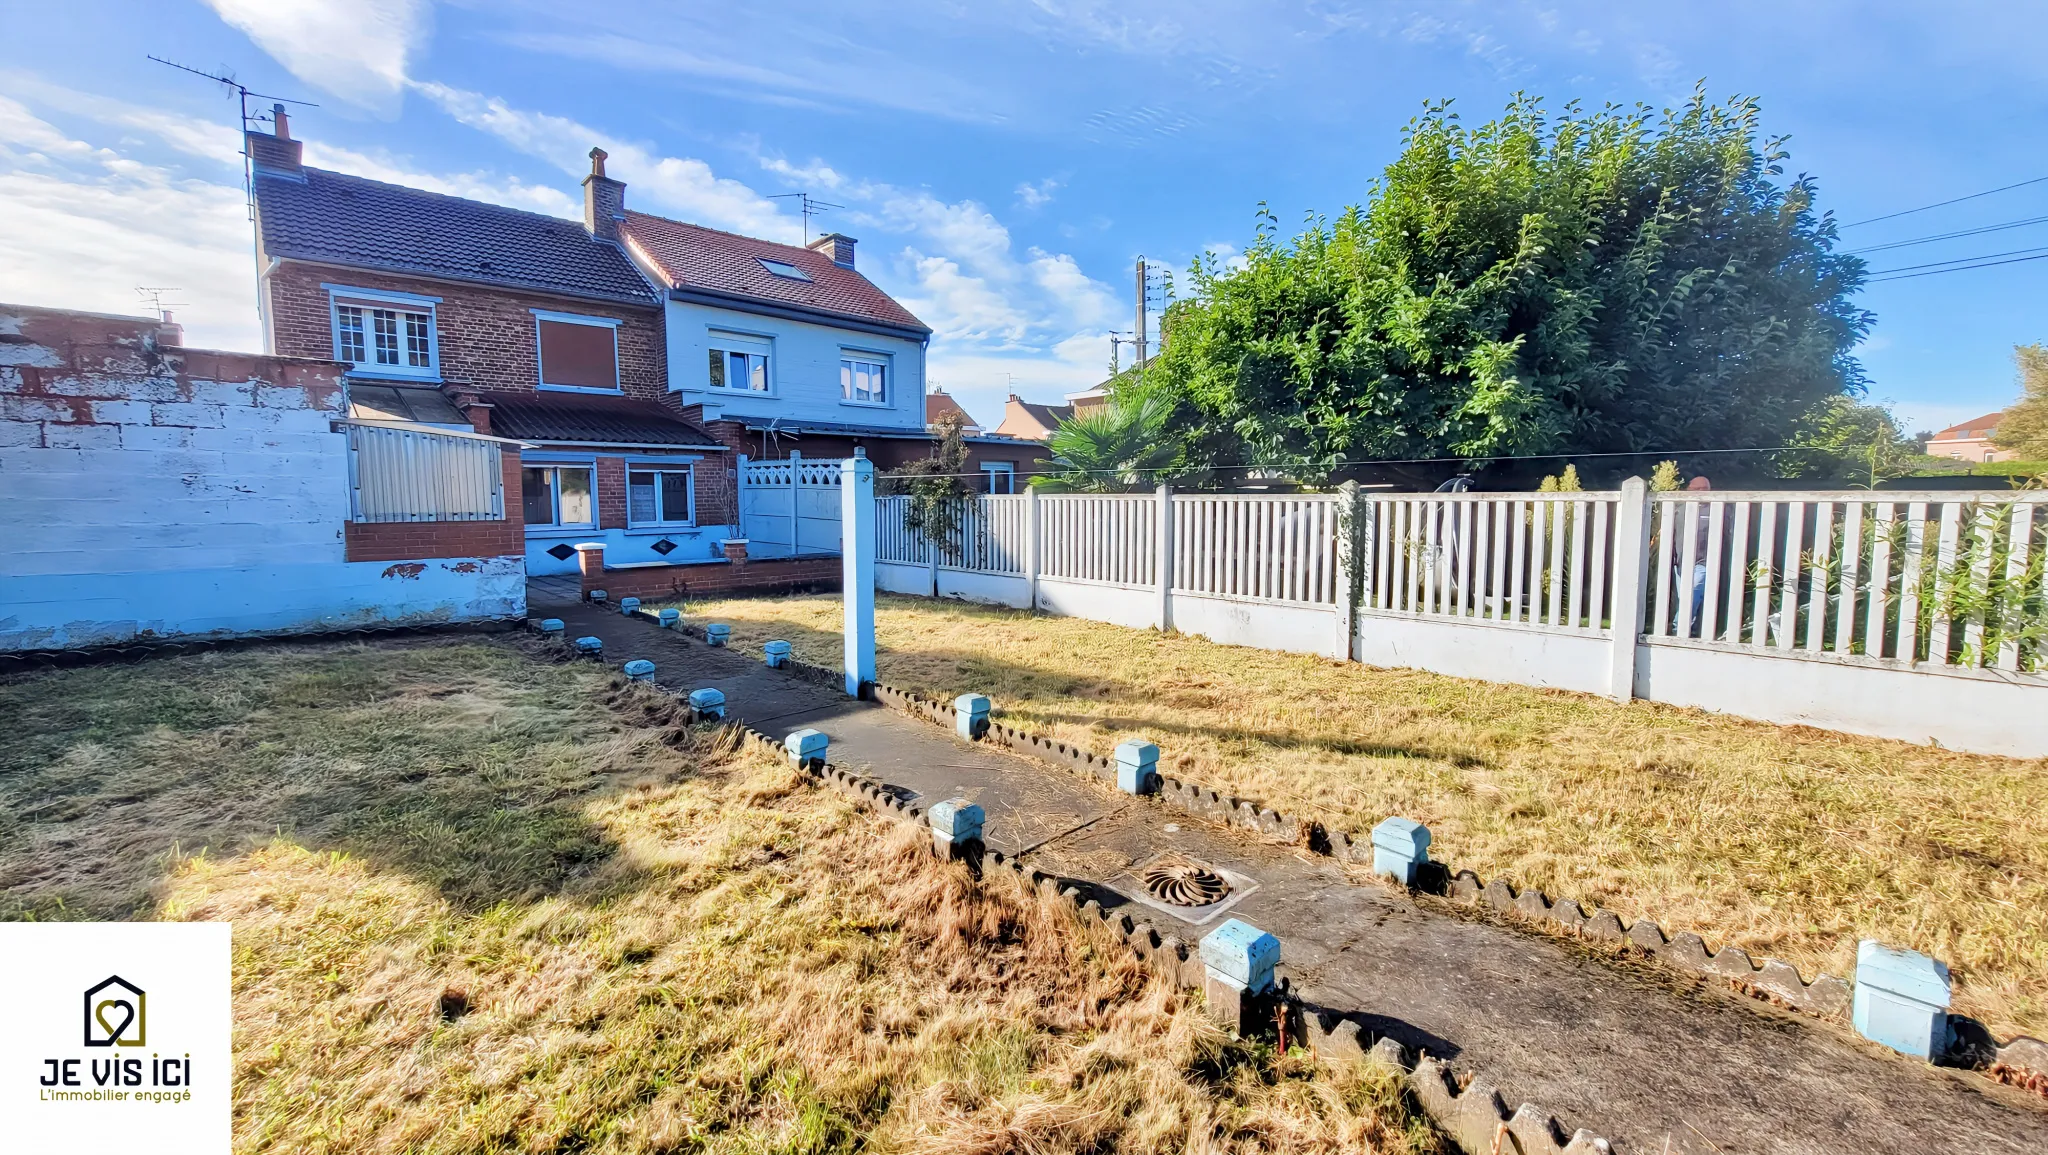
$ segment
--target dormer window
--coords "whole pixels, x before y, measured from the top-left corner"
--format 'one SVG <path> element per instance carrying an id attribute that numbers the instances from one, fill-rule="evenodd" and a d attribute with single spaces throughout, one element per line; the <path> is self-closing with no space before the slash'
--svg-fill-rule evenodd
<path id="1" fill-rule="evenodd" d="M 773 275 L 788 279 L 808 282 L 813 279 L 799 267 L 787 262 L 766 258 L 756 257 L 757 262 Z"/>
<path id="2" fill-rule="evenodd" d="M 439 379 L 438 354 L 435 324 L 436 298 L 327 286 L 330 292 L 335 358 L 352 365 L 357 375 Z"/>

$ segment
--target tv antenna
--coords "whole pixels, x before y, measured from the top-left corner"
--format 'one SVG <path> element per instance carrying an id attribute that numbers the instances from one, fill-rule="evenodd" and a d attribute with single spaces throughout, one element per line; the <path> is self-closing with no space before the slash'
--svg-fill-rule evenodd
<path id="1" fill-rule="evenodd" d="M 241 129 L 246 132 L 252 124 L 275 123 L 275 115 L 261 111 L 251 112 L 250 99 L 269 100 L 280 103 L 274 106 L 275 111 L 282 111 L 282 104 L 291 104 L 306 107 L 319 107 L 317 103 L 291 98 L 254 92 L 230 76 L 211 73 L 152 55 L 147 55 L 147 59 L 215 82 L 236 93 L 240 102 Z M 249 201 L 248 211 L 253 221 L 253 173 L 245 145 L 242 155 L 245 162 L 245 199 Z"/>
<path id="2" fill-rule="evenodd" d="M 167 295 L 181 291 L 178 287 L 134 286 L 135 291 L 149 306 L 152 312 L 156 313 L 160 321 L 169 322 L 173 319 L 167 310 L 168 306 L 176 305 L 183 306 L 186 302 L 165 299 Z"/>
<path id="3" fill-rule="evenodd" d="M 800 199 L 800 212 L 803 218 L 804 244 L 808 246 L 810 239 L 808 225 L 812 217 L 833 209 L 838 209 L 846 206 L 816 199 L 806 192 L 796 192 L 783 194 L 774 194 L 766 199 L 785 199 L 794 197 Z"/>

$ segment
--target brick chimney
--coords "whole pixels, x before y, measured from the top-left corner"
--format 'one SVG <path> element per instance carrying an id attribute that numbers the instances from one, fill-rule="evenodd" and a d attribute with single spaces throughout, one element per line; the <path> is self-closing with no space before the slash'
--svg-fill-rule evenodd
<path id="1" fill-rule="evenodd" d="M 807 247 L 814 251 L 822 252 L 835 263 L 849 269 L 855 268 L 855 239 L 833 231 L 824 235 L 811 242 Z"/>
<path id="2" fill-rule="evenodd" d="M 245 130 L 245 147 L 256 173 L 301 181 L 305 180 L 302 157 L 303 143 L 290 137 L 288 115 L 282 103 L 273 106 L 274 134 Z"/>
<path id="3" fill-rule="evenodd" d="M 619 224 L 624 218 L 624 197 L 625 183 L 605 176 L 605 162 L 608 154 L 601 148 L 593 147 L 589 154 L 592 163 L 591 172 L 583 181 L 585 196 L 585 226 L 593 237 L 614 241 L 618 239 Z"/>

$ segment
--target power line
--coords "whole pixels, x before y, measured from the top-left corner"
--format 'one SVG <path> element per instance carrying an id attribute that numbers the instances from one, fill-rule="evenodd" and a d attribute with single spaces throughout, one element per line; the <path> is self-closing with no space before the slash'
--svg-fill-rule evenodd
<path id="1" fill-rule="evenodd" d="M 2001 231 L 2048 222 L 2048 215 L 2028 218 L 1979 227 L 1872 245 L 1850 250 L 1843 250 L 1842 255 L 1858 255 Z"/>
<path id="2" fill-rule="evenodd" d="M 1934 269 L 1939 267 L 2048 251 L 2048 246 L 2035 246 L 2026 248 L 2004 251 L 1879 270 L 1871 274 L 1874 277 L 1926 269 Z"/>
<path id="3" fill-rule="evenodd" d="M 1795 451 L 1820 451 L 1823 447 L 1807 445 L 1786 445 L 1775 447 L 1680 449 L 1652 449 L 1637 451 L 1576 452 L 1523 455 L 1461 456 L 1400 459 L 1378 458 L 1340 460 L 1319 464 L 1328 468 L 1358 465 L 1430 464 L 1473 464 L 1502 462 L 1627 457 L 1656 457 L 1671 458 L 1712 454 L 1747 454 Z M 1095 469 L 1054 469 L 1057 474 L 1099 474 L 1201 472 L 1217 473 L 1283 469 L 1287 466 L 1249 464 L 1208 467 L 1192 470 L 1171 466 Z M 915 474 L 920 477 L 978 478 L 985 476 L 984 472 L 949 474 Z"/>
<path id="4" fill-rule="evenodd" d="M 1871 278 L 1867 283 L 1880 283 L 1969 270 L 2044 259 L 2048 259 L 2048 252 L 2040 252 L 2026 256 L 2016 256 L 2001 260 L 1984 260 L 1980 263 L 1948 268 L 1936 268 L 1921 272 L 1908 272 L 1901 275 Z"/>
<path id="5" fill-rule="evenodd" d="M 1943 201 L 1860 220 L 1837 226 L 1841 228 L 1851 228 L 1918 213 L 2048 181 L 2048 175 Z"/>

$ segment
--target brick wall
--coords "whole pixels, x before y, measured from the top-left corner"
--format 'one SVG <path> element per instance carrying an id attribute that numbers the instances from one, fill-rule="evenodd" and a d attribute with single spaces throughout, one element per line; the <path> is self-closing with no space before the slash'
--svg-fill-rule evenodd
<path id="1" fill-rule="evenodd" d="M 346 523 L 345 529 L 346 561 L 386 561 L 428 558 L 468 558 L 520 556 L 524 554 L 525 540 L 521 498 L 520 459 L 514 447 L 503 447 L 500 454 L 506 517 L 497 521 L 409 522 Z"/>
<path id="2" fill-rule="evenodd" d="M 842 558 L 835 556 L 794 559 L 751 560 L 742 565 L 714 564 L 639 567 L 605 570 L 595 582 L 587 576 L 582 581 L 584 595 L 594 588 L 605 589 L 612 602 L 628 596 L 647 600 L 713 596 L 738 593 L 766 593 L 810 589 L 837 590 L 842 581 Z"/>
<path id="3" fill-rule="evenodd" d="M 530 310 L 536 308 L 618 319 L 618 366 L 622 390 L 627 395 L 661 402 L 668 398 L 661 308 L 651 302 L 644 306 L 588 300 L 286 261 L 265 281 L 275 350 L 281 355 L 328 359 L 335 353 L 327 283 L 437 297 L 436 328 L 443 383 L 449 387 L 522 392 L 536 390 L 540 381 L 535 319 Z"/>
<path id="4" fill-rule="evenodd" d="M 598 524 L 601 529 L 623 528 L 627 527 L 626 471 L 624 457 L 599 455 L 596 459 L 596 490 Z"/>
<path id="5" fill-rule="evenodd" d="M 326 361 L 183 348 L 166 342 L 162 324 L 153 320 L 4 305 L 0 315 L 0 542 L 0 650 L 84 647 L 150 637 L 288 632 L 417 620 L 453 621 L 520 613 L 524 605 L 523 562 L 501 546 L 523 528 L 513 521 L 463 527 L 454 546 L 469 550 L 492 533 L 499 549 L 403 566 L 350 566 L 346 525 L 350 509 L 347 437 L 332 426 L 343 414 L 342 365 Z M 401 560 L 436 559 L 430 550 L 404 553 Z"/>

